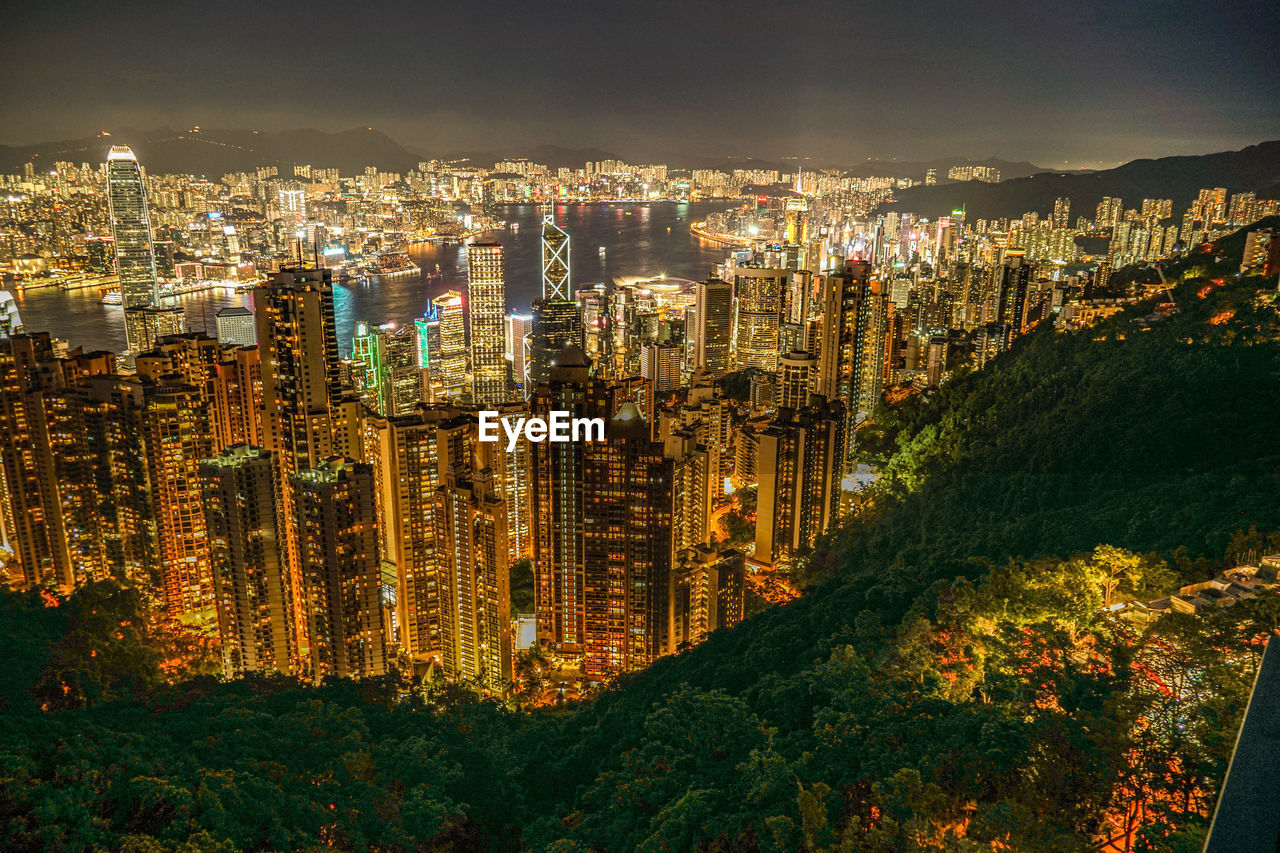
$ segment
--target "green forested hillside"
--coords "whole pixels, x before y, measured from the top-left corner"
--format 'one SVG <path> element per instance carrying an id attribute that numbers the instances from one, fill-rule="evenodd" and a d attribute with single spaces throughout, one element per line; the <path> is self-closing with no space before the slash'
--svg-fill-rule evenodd
<path id="1" fill-rule="evenodd" d="M 1200 620 L 1168 615 L 1147 629 L 1107 613 L 1109 604 L 1166 595 L 1184 577 L 1203 578 L 1280 527 L 1280 454 L 1275 441 L 1280 395 L 1280 323 L 1259 279 L 1211 286 L 1193 276 L 1175 290 L 1178 313 L 1147 325 L 1147 305 L 1086 332 L 1030 334 L 983 372 L 963 378 L 925 402 L 913 398 L 878 414 L 864 437 L 869 449 L 892 450 L 870 502 L 810 558 L 808 593 L 620 683 L 573 712 L 523 714 L 478 700 L 458 688 L 338 683 L 315 689 L 259 679 L 224 685 L 205 678 L 159 688 L 129 598 L 90 588 L 99 606 L 119 617 L 76 630 L 72 620 L 51 617 L 36 595 L 4 597 L 5 666 L 0 744 L 0 847 L 18 850 L 224 850 L 243 849 L 813 851 L 944 849 L 1092 850 L 1099 840 L 1133 831 L 1138 849 L 1196 850 L 1230 751 L 1265 632 L 1280 624 L 1273 596 Z M 136 678 L 93 674 L 73 695 L 56 691 L 93 649 L 108 648 Z"/>

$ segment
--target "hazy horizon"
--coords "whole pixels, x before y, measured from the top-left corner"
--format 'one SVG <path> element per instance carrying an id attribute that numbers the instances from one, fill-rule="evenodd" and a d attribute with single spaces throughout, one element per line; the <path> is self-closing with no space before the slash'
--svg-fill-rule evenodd
<path id="1" fill-rule="evenodd" d="M 461 8 L 383 1 L 358 8 L 323 0 L 297 8 L 229 0 L 215 9 L 183 0 L 141 12 L 77 0 L 64 0 L 11 13 L 7 86 L 0 93 L 5 138 L 15 144 L 82 137 L 87 129 L 200 125 L 270 131 L 314 125 L 329 131 L 370 125 L 420 153 L 548 145 L 610 149 L 633 158 L 668 161 L 704 152 L 774 158 L 793 153 L 830 163 L 893 158 L 914 161 L 959 156 L 1029 161 L 1050 168 L 1110 165 L 1138 158 L 1230 150 L 1280 136 L 1280 62 L 1266 26 L 1272 6 L 1251 0 L 1224 9 L 1211 3 L 992 2 L 970 9 L 936 0 L 907 5 L 804 0 L 784 7 L 755 0 L 691 4 L 664 0 L 603 6 L 561 2 L 529 5 L 480 0 Z M 205 19 L 232 22 L 225 32 L 200 29 Z"/>

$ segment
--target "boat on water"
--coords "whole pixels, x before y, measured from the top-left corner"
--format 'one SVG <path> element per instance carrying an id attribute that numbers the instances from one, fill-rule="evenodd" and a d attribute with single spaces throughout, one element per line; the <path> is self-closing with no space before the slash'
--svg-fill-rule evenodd
<path id="1" fill-rule="evenodd" d="M 119 290 L 110 290 L 100 294 L 99 303 L 105 305 L 122 305 L 123 301 L 122 295 Z"/>

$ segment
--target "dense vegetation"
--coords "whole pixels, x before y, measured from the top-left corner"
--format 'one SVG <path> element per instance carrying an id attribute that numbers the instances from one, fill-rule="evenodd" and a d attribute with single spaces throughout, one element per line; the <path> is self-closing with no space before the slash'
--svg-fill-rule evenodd
<path id="1" fill-rule="evenodd" d="M 1183 577 L 1201 579 L 1245 552 L 1280 545 L 1257 530 L 1280 530 L 1280 451 L 1275 447 L 1280 322 L 1256 279 L 1212 287 L 1191 272 L 1175 291 L 1179 313 L 1145 325 L 1146 305 L 1081 334 L 1031 334 L 995 363 L 926 399 L 911 397 L 877 414 L 862 443 L 885 459 L 881 478 L 861 512 L 806 561 L 811 591 L 617 685 L 573 712 L 521 713 L 440 684 L 334 683 L 316 689 L 269 678 L 226 684 L 204 676 L 165 686 L 136 600 L 110 586 L 91 586 L 55 608 L 39 592 L 0 597 L 6 654 L 0 690 L 0 847 L 16 850 L 212 851 L 241 849 L 875 851 L 918 849 L 1060 851 L 1095 849 L 1098 839 L 1130 833 L 1141 849 L 1198 850 L 1259 656 L 1258 639 L 1280 624 L 1274 596 L 1202 620 L 1167 615 L 1147 628 L 1109 614 L 1108 604 L 1167 595 Z"/>

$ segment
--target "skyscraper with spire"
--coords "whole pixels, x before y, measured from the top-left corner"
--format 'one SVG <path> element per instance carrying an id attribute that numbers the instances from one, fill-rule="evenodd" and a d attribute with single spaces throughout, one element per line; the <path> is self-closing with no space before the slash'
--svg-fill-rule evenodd
<path id="1" fill-rule="evenodd" d="M 525 392 L 527 397 L 532 397 L 539 383 L 547 382 L 552 361 L 566 345 L 581 347 L 582 343 L 583 324 L 581 308 L 571 295 L 570 264 L 570 236 L 556 225 L 552 216 L 548 215 L 543 222 L 541 235 L 542 257 L 542 298 L 533 301 L 531 332 L 527 338 Z"/>
<path id="2" fill-rule="evenodd" d="M 542 299 L 552 301 L 570 301 L 570 236 L 555 224 L 553 216 L 547 215 L 543 221 L 541 235 L 542 259 Z"/>
<path id="3" fill-rule="evenodd" d="M 160 333 L 182 333 L 180 310 L 156 311 L 158 298 L 157 275 L 145 185 L 137 158 L 128 146 L 112 146 L 107 156 L 108 209 L 113 234 L 120 291 L 126 315 L 126 342 L 128 350 L 135 353 L 150 347 L 159 335 L 150 333 L 149 326 L 163 325 Z"/>

